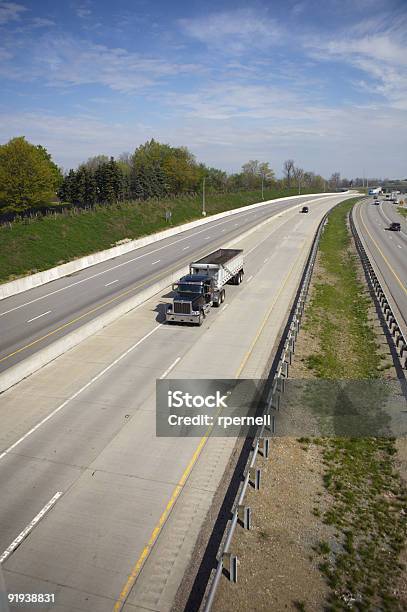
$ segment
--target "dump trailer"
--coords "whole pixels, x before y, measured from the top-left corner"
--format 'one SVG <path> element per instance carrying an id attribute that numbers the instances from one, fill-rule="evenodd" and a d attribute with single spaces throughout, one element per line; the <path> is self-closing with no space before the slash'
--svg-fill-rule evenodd
<path id="1" fill-rule="evenodd" d="M 199 260 L 191 263 L 189 267 L 189 274 L 183 277 L 176 283 L 172 287 L 174 293 L 173 302 L 167 306 L 166 315 L 166 322 L 193 323 L 200 325 L 212 306 L 218 307 L 225 299 L 225 288 L 226 283 L 239 285 L 243 280 L 244 268 L 243 250 L 237 249 L 219 249 Z"/>

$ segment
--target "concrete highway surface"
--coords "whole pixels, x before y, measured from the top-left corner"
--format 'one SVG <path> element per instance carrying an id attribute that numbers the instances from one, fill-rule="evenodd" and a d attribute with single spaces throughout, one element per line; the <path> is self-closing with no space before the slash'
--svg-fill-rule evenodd
<path id="1" fill-rule="evenodd" d="M 382 199 L 379 205 L 373 204 L 374 199 L 369 199 L 357 204 L 355 211 L 354 218 L 359 235 L 363 241 L 367 252 L 375 267 L 381 282 L 383 281 L 387 296 L 393 308 L 403 332 L 407 337 L 407 223 L 406 218 L 399 215 L 396 204 Z M 401 222 L 401 232 L 387 230 L 391 222 Z"/>
<path id="2" fill-rule="evenodd" d="M 211 222 L 123 255 L 44 285 L 0 301 L 0 372 L 6 369 L 77 328 L 143 289 L 194 258 L 198 253 L 209 252 L 265 219 L 291 207 L 324 196 L 304 197 L 277 202 Z"/>
<path id="3" fill-rule="evenodd" d="M 188 567 L 197 538 L 234 448 L 234 438 L 161 438 L 155 436 L 155 383 L 158 378 L 262 378 L 283 326 L 320 219 L 336 203 L 350 197 L 340 194 L 314 200 L 307 215 L 294 208 L 279 218 L 276 205 L 256 212 L 257 217 L 228 218 L 224 225 L 214 227 L 199 228 L 201 247 L 208 236 L 208 251 L 221 243 L 222 234 L 236 234 L 235 246 L 245 250 L 245 277 L 242 286 L 226 286 L 226 301 L 221 308 L 212 310 L 201 327 L 163 324 L 163 309 L 170 292 L 155 296 L 27 378 L 0 396 L 0 565 L 8 593 L 51 593 L 55 602 L 37 607 L 42 610 L 103 612 L 109 610 L 170 610 L 181 580 Z M 73 312 L 75 300 L 69 289 L 24 306 L 23 302 L 41 297 L 52 288 L 47 286 L 10 299 L 6 308 L 16 318 L 15 328 L 22 327 L 20 342 L 27 342 L 26 320 L 53 308 L 56 294 L 60 305 L 66 304 L 65 317 Z M 155 245 L 134 253 L 135 257 L 147 254 L 138 268 L 139 280 L 150 277 L 154 258 L 167 267 L 189 245 L 191 258 L 198 237 L 176 236 L 172 240 L 186 239 L 153 254 Z M 91 291 L 120 277 L 125 286 L 135 286 L 133 262 L 76 286 L 83 299 L 80 309 L 92 305 Z M 236 237 L 252 223 L 261 221 L 264 214 L 271 214 L 270 221 L 243 239 Z M 79 277 L 51 284 L 57 289 Z M 112 268 L 116 262 L 106 262 L 101 269 Z M 8 346 L 18 345 L 16 333 Z M 95 267 L 83 273 L 92 276 Z"/>

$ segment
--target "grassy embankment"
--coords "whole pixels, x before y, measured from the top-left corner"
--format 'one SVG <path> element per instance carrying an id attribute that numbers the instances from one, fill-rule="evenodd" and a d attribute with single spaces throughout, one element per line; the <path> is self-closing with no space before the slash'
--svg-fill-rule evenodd
<path id="1" fill-rule="evenodd" d="M 99 206 L 92 210 L 74 211 L 35 219 L 30 222 L 19 222 L 0 228 L 0 283 L 20 276 L 44 270 L 90 253 L 109 248 L 124 239 L 133 239 L 202 217 L 202 204 L 200 196 L 155 201 L 123 203 L 115 206 Z M 261 201 L 261 193 L 256 191 L 225 194 L 206 195 L 206 212 L 210 215 L 255 203 Z M 264 191 L 265 200 L 297 194 L 295 190 Z M 172 213 L 171 223 L 165 222 L 165 213 L 169 209 Z"/>
<path id="2" fill-rule="evenodd" d="M 400 214 L 405 217 L 407 217 L 407 208 L 403 207 L 398 207 L 397 209 Z"/>
<path id="3" fill-rule="evenodd" d="M 300 439 L 306 449 L 309 443 L 320 445 L 324 469 L 324 486 L 328 494 L 329 508 L 322 511 L 316 503 L 314 514 L 336 529 L 336 542 L 321 541 L 316 551 L 320 558 L 320 568 L 330 586 L 329 610 L 380 610 L 393 611 L 405 609 L 397 594 L 397 586 L 402 569 L 399 558 L 404 546 L 406 534 L 406 488 L 395 466 L 396 445 L 394 439 L 378 438 L 347 438 Z M 333 379 L 377 379 L 381 374 L 379 347 L 368 313 L 370 301 L 363 283 L 359 280 L 357 256 L 351 246 L 351 238 L 346 225 L 346 217 L 354 202 L 347 201 L 336 208 L 331 214 L 320 244 L 318 270 L 306 316 L 304 334 L 313 344 L 312 353 L 305 356 L 304 362 L 316 378 Z"/>

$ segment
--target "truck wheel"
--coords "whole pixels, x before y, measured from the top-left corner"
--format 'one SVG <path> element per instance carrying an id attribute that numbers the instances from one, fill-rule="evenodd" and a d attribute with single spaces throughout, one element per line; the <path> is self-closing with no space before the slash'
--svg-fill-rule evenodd
<path id="1" fill-rule="evenodd" d="M 221 295 L 221 302 L 222 304 L 225 300 L 225 290 L 222 290 Z"/>
<path id="2" fill-rule="evenodd" d="M 216 308 L 220 306 L 221 300 L 221 294 L 219 294 L 218 297 L 217 301 L 213 301 L 213 307 L 217 307 Z"/>
<path id="3" fill-rule="evenodd" d="M 236 285 L 239 285 L 241 281 L 240 274 L 239 272 L 236 276 Z"/>
<path id="4" fill-rule="evenodd" d="M 200 313 L 198 321 L 198 326 L 201 326 L 203 321 L 203 315 L 204 314 Z"/>
<path id="5" fill-rule="evenodd" d="M 243 271 L 242 269 L 239 273 L 240 284 L 243 280 Z"/>

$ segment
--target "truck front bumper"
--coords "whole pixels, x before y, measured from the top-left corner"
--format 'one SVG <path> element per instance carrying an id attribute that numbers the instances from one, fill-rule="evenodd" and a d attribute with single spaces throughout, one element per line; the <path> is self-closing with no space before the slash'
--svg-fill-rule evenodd
<path id="1" fill-rule="evenodd" d="M 190 323 L 198 324 L 199 322 L 199 313 L 197 314 L 186 314 L 174 313 L 171 311 L 167 311 L 166 314 L 166 322 Z"/>

